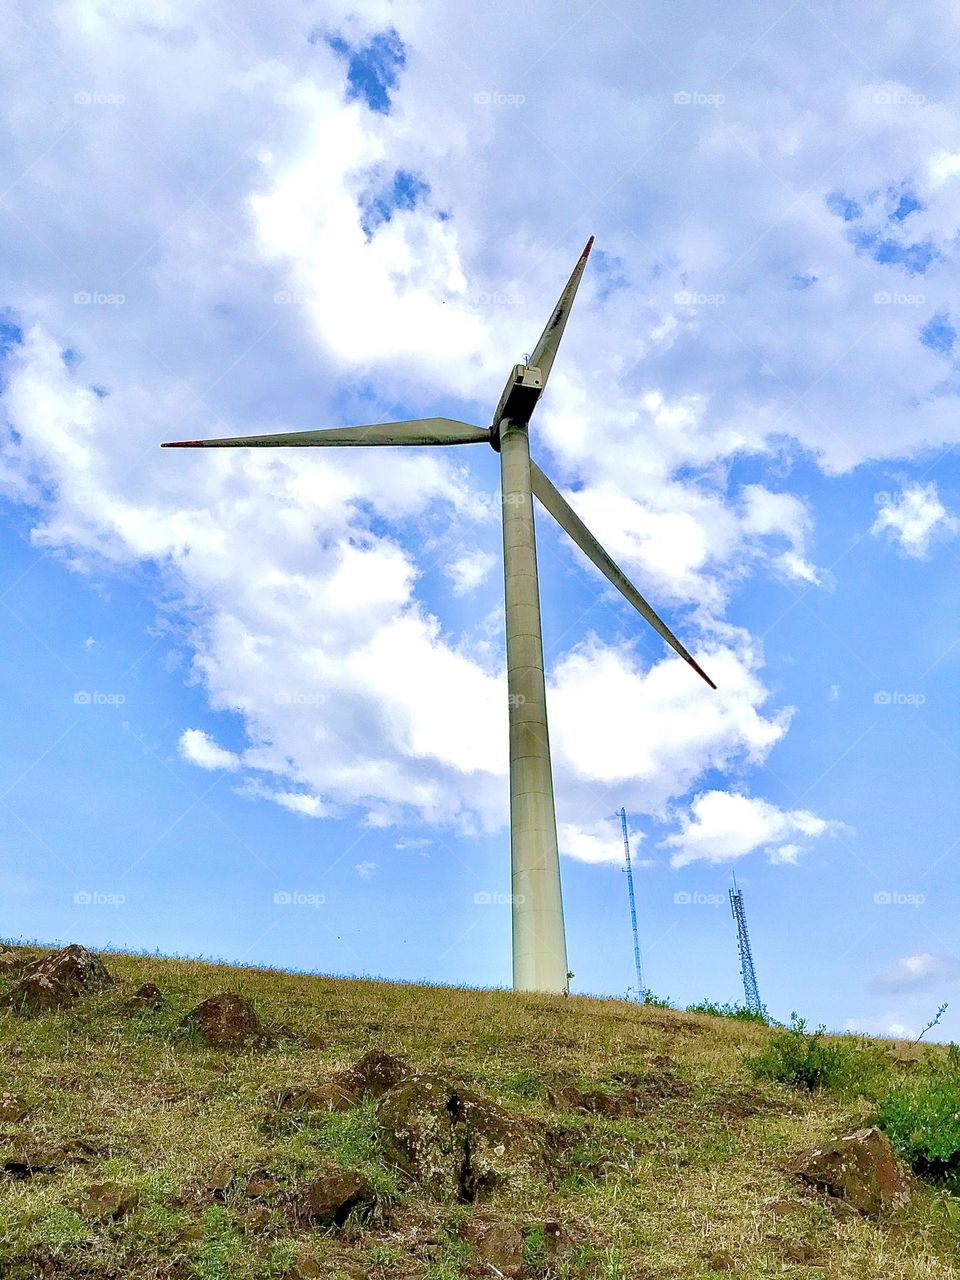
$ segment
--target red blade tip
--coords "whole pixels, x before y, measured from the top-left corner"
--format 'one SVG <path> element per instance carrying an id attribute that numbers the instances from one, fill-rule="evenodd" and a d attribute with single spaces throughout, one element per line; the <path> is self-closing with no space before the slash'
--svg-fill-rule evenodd
<path id="1" fill-rule="evenodd" d="M 589 255 L 594 243 L 595 238 L 592 234 L 588 240 L 581 256 L 582 259 L 586 259 Z"/>
<path id="2" fill-rule="evenodd" d="M 187 441 L 167 442 L 161 443 L 161 448 L 184 447 L 204 447 L 205 442 L 201 440 Z"/>

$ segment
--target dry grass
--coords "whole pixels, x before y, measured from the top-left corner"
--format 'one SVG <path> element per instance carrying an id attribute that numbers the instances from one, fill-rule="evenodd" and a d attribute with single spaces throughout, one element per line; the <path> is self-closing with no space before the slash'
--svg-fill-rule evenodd
<path id="1" fill-rule="evenodd" d="M 20 1095 L 34 1108 L 22 1125 L 0 1125 L 5 1148 L 85 1135 L 102 1151 L 92 1163 L 22 1180 L 0 1179 L 0 1274 L 12 1280 L 46 1276 L 238 1280 L 314 1273 L 330 1277 L 427 1277 L 431 1280 L 496 1274 L 478 1260 L 465 1237 L 471 1217 L 506 1219 L 527 1231 L 529 1276 L 615 1280 L 786 1276 L 921 1280 L 959 1276 L 960 1218 L 953 1198 L 922 1187 L 908 1208 L 880 1223 L 843 1213 L 798 1186 L 787 1170 L 797 1152 L 869 1120 L 869 1103 L 793 1092 L 748 1081 L 742 1057 L 762 1047 L 770 1033 L 759 1026 L 612 1001 L 329 979 L 116 954 L 104 959 L 125 990 L 149 979 L 165 992 L 164 1009 L 131 1020 L 117 1015 L 117 993 L 86 999 L 67 1012 L 28 1019 L 0 1013 L 0 1090 Z M 375 1109 L 369 1102 L 325 1121 L 279 1117 L 267 1101 L 270 1090 L 318 1083 L 374 1047 L 407 1054 L 412 1064 L 455 1076 L 534 1123 L 565 1130 L 562 1167 L 537 1182 L 508 1182 L 480 1206 L 430 1200 L 386 1164 L 378 1149 Z M 379 1191 L 381 1207 L 372 1222 L 326 1233 L 292 1224 L 280 1197 L 258 1215 L 240 1187 L 220 1203 L 206 1187 L 213 1169 L 224 1163 L 240 1175 L 265 1167 L 291 1192 L 316 1169 L 337 1164 L 366 1172 Z M 258 1051 L 227 1052 L 201 1047 L 178 1029 L 182 1014 L 203 997 L 226 989 L 252 998 L 266 1023 L 287 1024 L 312 1041 L 284 1040 Z M 628 1118 L 557 1114 L 546 1088 L 564 1081 L 615 1092 L 617 1072 L 642 1077 L 643 1106 Z M 90 1223 L 76 1211 L 83 1186 L 106 1179 L 129 1183 L 140 1191 L 140 1207 L 120 1222 Z M 551 1261 L 540 1247 L 540 1229 L 547 1220 L 561 1224 L 561 1244 Z"/>

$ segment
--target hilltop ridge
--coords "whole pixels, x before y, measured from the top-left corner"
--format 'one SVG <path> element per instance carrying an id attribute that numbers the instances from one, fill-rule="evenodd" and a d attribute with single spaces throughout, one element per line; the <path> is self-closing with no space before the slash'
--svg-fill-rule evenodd
<path id="1" fill-rule="evenodd" d="M 768 1048 L 775 1033 L 761 1025 L 619 1001 L 340 979 L 121 954 L 102 954 L 103 973 L 79 957 L 14 947 L 0 960 L 0 1139 L 5 1173 L 0 1182 L 0 1265 L 10 1280 L 40 1277 L 229 1280 L 260 1278 L 513 1276 L 653 1280 L 658 1277 L 863 1276 L 916 1280 L 955 1276 L 960 1236 L 954 1198 L 913 1178 L 909 1200 L 871 1217 L 796 1176 L 802 1155 L 874 1122 L 870 1098 L 794 1089 L 749 1074 L 744 1063 Z M 53 970 L 75 983 L 63 1000 L 50 996 Z"/>

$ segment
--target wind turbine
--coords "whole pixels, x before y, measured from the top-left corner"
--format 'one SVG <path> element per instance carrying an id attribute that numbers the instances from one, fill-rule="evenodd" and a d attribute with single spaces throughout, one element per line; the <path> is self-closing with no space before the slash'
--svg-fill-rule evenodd
<path id="1" fill-rule="evenodd" d="M 528 431 L 531 415 L 545 388 L 593 242 L 590 237 L 528 362 L 513 367 L 488 429 L 443 417 L 313 431 L 164 443 L 163 447 L 328 447 L 415 446 L 487 443 L 500 454 L 508 692 L 512 887 L 513 977 L 515 989 L 560 993 L 568 989 L 568 968 L 561 891 L 555 806 L 547 718 L 533 503 L 534 495 L 585 554 L 655 630 L 714 689 L 712 681 L 593 536 L 553 484 L 530 457 Z"/>

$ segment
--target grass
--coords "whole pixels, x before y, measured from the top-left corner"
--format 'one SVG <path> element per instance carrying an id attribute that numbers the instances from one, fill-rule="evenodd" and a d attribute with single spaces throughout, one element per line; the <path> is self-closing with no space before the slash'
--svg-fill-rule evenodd
<path id="1" fill-rule="evenodd" d="M 884 1120 L 898 1139 L 924 1114 L 916 1088 L 928 1066 L 895 1062 L 882 1043 L 828 1037 L 795 1025 L 783 1031 L 709 1011 L 687 1014 L 660 1005 L 335 979 L 127 955 L 104 956 L 122 991 L 84 999 L 66 1012 L 26 1019 L 0 1012 L 0 1090 L 18 1095 L 33 1108 L 22 1124 L 0 1124 L 0 1147 L 90 1138 L 100 1152 L 90 1161 L 19 1181 L 0 1177 L 0 1273 L 5 1279 L 258 1280 L 301 1275 L 439 1280 L 496 1274 L 477 1256 L 474 1227 L 499 1220 L 522 1232 L 524 1275 L 539 1280 L 726 1280 L 731 1276 L 960 1280 L 959 1202 L 938 1186 L 921 1185 L 909 1206 L 884 1222 L 835 1215 L 825 1200 L 800 1188 L 788 1171 L 798 1152 L 871 1121 L 889 1096 L 903 1103 Z M 538 1179 L 508 1181 L 471 1206 L 429 1197 L 383 1159 L 373 1101 L 328 1116 L 276 1111 L 269 1098 L 280 1090 L 321 1084 L 373 1047 L 408 1054 L 411 1064 L 455 1078 L 557 1138 L 557 1162 Z M 265 1022 L 291 1025 L 302 1037 L 239 1053 L 211 1049 L 179 1030 L 182 1014 L 207 995 L 226 989 L 252 998 Z M 364 1173 L 379 1193 L 373 1217 L 325 1232 L 296 1221 L 285 1207 L 318 1171 L 341 1167 Z M 84 1187 L 108 1179 L 136 1187 L 139 1207 L 119 1222 L 90 1221 L 79 1212 Z M 147 980 L 164 991 L 164 1008 L 130 1019 L 116 1013 L 122 994 Z M 633 1089 L 637 1103 L 614 1115 L 576 1107 L 577 1091 L 618 1099 Z M 254 1202 L 244 1192 L 248 1174 L 266 1169 L 278 1183 L 276 1195 Z M 223 1165 L 236 1175 L 224 1192 L 211 1191 L 211 1174 Z M 944 1070 L 941 1051 L 931 1045 L 925 1060 Z M 558 1242 L 548 1241 L 547 1224 L 559 1225 Z"/>

